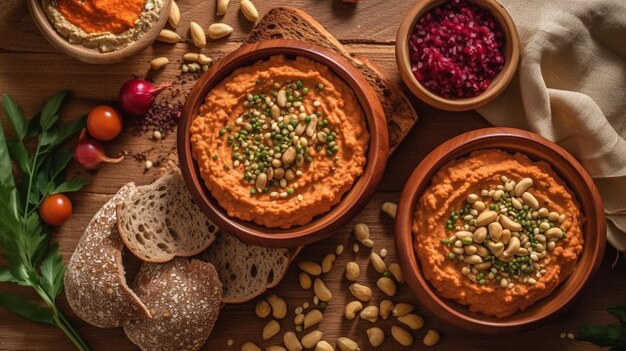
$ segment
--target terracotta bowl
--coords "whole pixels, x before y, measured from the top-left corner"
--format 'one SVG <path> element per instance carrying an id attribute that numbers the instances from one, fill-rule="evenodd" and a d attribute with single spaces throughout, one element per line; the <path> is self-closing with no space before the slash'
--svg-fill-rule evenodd
<path id="1" fill-rule="evenodd" d="M 115 51 L 103 53 L 96 49 L 87 48 L 79 44 L 71 44 L 67 39 L 57 32 L 52 23 L 49 21 L 43 8 L 40 0 L 27 0 L 28 6 L 33 20 L 41 33 L 48 41 L 51 45 L 61 52 L 84 62 L 95 64 L 107 64 L 120 62 L 127 58 L 135 55 L 154 42 L 167 21 L 170 12 L 171 0 L 164 0 L 164 4 L 161 10 L 161 14 L 159 18 L 147 32 L 136 41 L 125 47 Z"/>
<path id="2" fill-rule="evenodd" d="M 314 242 L 331 235 L 360 211 L 374 193 L 384 171 L 388 155 L 388 140 L 386 122 L 382 107 L 373 89 L 358 70 L 344 59 L 336 54 L 313 44 L 290 40 L 269 40 L 244 46 L 218 61 L 198 81 L 191 92 L 184 107 L 179 125 L 177 142 L 180 165 L 187 186 L 193 197 L 209 218 L 226 231 L 251 244 L 270 247 L 294 247 Z M 258 61 L 280 53 L 289 57 L 303 56 L 327 66 L 353 89 L 366 118 L 367 126 L 371 137 L 364 171 L 340 202 L 329 211 L 316 217 L 308 224 L 287 229 L 269 228 L 228 216 L 218 203 L 211 195 L 199 173 L 197 165 L 191 154 L 190 135 L 190 127 L 198 112 L 208 92 L 230 75 L 237 68 L 251 65 Z"/>
<path id="3" fill-rule="evenodd" d="M 458 99 L 445 98 L 429 90 L 416 79 L 411 70 L 409 40 L 419 19 L 428 10 L 445 2 L 444 0 L 420 0 L 406 13 L 397 33 L 396 46 L 396 61 L 402 79 L 411 91 L 421 100 L 430 105 L 439 109 L 451 111 L 462 111 L 475 109 L 487 103 L 497 97 L 508 85 L 512 79 L 518 66 L 520 49 L 519 37 L 514 22 L 506 10 L 495 0 L 469 0 L 473 4 L 487 9 L 498 20 L 505 35 L 505 45 L 504 49 L 505 65 L 492 81 L 486 91 L 475 97 Z"/>
<path id="4" fill-rule="evenodd" d="M 516 332 L 534 327 L 554 317 L 571 305 L 575 299 L 589 283 L 592 276 L 600 266 L 605 248 L 606 223 L 603 206 L 599 193 L 590 176 L 575 158 L 555 143 L 529 132 L 510 128 L 487 128 L 466 133 L 449 140 L 432 151 L 418 166 L 411 175 L 402 192 L 395 221 L 395 235 L 397 251 L 409 286 L 423 304 L 440 318 L 459 327 L 478 333 L 491 333 Z M 471 312 L 468 308 L 439 296 L 435 288 L 431 286 L 422 273 L 419 260 L 414 250 L 413 237 L 411 229 L 417 202 L 430 183 L 435 173 L 450 161 L 466 156 L 470 153 L 482 149 L 500 149 L 510 152 L 519 152 L 536 161 L 545 160 L 568 186 L 575 196 L 580 206 L 582 214 L 586 219 L 583 225 L 584 247 L 576 267 L 572 275 L 558 286 L 553 293 L 525 310 L 501 319 Z"/>

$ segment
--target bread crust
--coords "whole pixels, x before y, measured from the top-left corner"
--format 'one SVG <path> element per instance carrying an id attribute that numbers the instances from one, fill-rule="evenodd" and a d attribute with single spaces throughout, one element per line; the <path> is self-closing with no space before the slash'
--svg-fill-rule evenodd
<path id="1" fill-rule="evenodd" d="M 206 262 L 179 257 L 165 264 L 143 263 L 133 284 L 133 288 L 151 311 L 153 318 L 134 321 L 123 327 L 128 338 L 143 350 L 176 351 L 181 350 L 199 350 L 207 340 L 214 326 L 220 310 L 222 287 L 214 266 Z"/>
<path id="2" fill-rule="evenodd" d="M 150 318 L 150 313 L 142 302 L 126 283 L 122 261 L 122 252 L 124 245 L 117 231 L 115 203 L 121 201 L 132 194 L 136 189 L 133 182 L 123 186 L 96 214 L 87 226 L 69 263 L 64 277 L 65 293 L 69 304 L 74 313 L 88 323 L 101 328 L 112 328 L 122 326 L 132 320 Z"/>
<path id="3" fill-rule="evenodd" d="M 212 263 L 216 268 L 223 285 L 223 291 L 222 302 L 229 304 L 243 303 L 263 294 L 266 290 L 279 284 L 285 275 L 290 263 L 290 251 L 286 249 L 268 248 L 251 245 L 243 242 L 233 236 L 226 233 L 219 233 L 214 244 L 198 256 L 199 259 Z M 257 274 L 253 277 L 251 271 Z"/>
<path id="4" fill-rule="evenodd" d="M 131 253 L 144 262 L 161 263 L 168 262 L 177 256 L 182 257 L 190 257 L 198 254 L 203 251 L 213 243 L 218 227 L 211 222 L 194 202 L 186 188 L 180 171 L 174 170 L 165 174 L 150 184 L 138 187 L 134 194 L 115 205 L 118 218 L 117 224 L 121 239 Z M 143 201 L 147 201 L 156 206 L 149 208 L 142 208 L 142 218 L 137 218 L 134 207 L 143 205 Z M 170 209 L 172 213 L 168 216 Z"/>

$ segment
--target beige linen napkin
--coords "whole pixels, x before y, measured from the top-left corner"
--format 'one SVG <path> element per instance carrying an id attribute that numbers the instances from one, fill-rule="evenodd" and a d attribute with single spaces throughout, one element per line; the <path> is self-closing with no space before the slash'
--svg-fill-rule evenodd
<path id="1" fill-rule="evenodd" d="M 556 142 L 575 156 L 593 177 L 603 198 L 608 221 L 608 241 L 619 250 L 626 250 L 626 0 L 559 0 L 555 1 L 535 0 L 498 0 L 510 13 L 517 26 L 521 42 L 521 58 L 516 76 L 505 92 L 494 101 L 478 110 L 489 122 L 497 126 L 508 126 L 530 130 Z"/>

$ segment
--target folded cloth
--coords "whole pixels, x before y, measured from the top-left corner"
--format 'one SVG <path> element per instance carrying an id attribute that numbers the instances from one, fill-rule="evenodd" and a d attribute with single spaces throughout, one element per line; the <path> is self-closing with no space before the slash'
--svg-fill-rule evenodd
<path id="1" fill-rule="evenodd" d="M 601 193 L 606 211 L 608 226 L 607 239 L 614 247 L 622 251 L 626 250 L 626 0 L 559 0 L 555 1 L 535 0 L 499 0 L 512 16 L 519 32 L 521 43 L 521 53 L 520 62 L 516 76 L 504 93 L 492 102 L 477 111 L 494 125 L 515 127 L 530 130 L 556 142 L 575 156 L 592 176 Z"/>

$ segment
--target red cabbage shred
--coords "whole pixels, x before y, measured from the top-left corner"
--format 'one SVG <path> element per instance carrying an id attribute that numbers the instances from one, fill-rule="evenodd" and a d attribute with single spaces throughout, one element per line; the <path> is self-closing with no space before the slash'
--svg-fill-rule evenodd
<path id="1" fill-rule="evenodd" d="M 445 98 L 467 98 L 477 96 L 486 90 L 493 79 L 502 69 L 505 63 L 504 52 L 504 34 L 498 22 L 490 12 L 465 0 L 453 0 L 428 10 L 419 20 L 409 41 L 411 66 L 416 79 L 429 90 Z"/>

